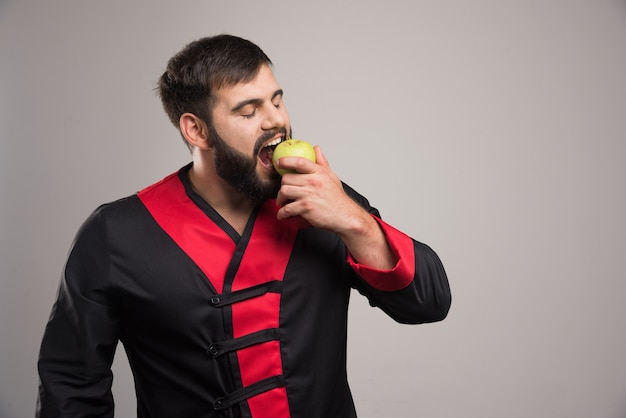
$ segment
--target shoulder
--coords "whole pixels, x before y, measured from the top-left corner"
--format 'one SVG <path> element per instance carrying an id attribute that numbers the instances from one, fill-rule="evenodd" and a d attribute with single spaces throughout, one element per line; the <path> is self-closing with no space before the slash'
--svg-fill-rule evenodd
<path id="1" fill-rule="evenodd" d="M 132 195 L 123 197 L 119 199 L 102 204 L 96 208 L 93 212 L 93 216 L 101 216 L 112 217 L 119 216 L 120 214 L 125 215 L 136 210 L 142 205 L 136 193 Z"/>
<path id="2" fill-rule="evenodd" d="M 76 235 L 74 245 L 78 242 L 91 242 L 104 240 L 119 231 L 129 231 L 140 219 L 145 218 L 146 211 L 136 194 L 102 204 L 90 213 L 81 225 Z"/>
<path id="3" fill-rule="evenodd" d="M 137 195 L 138 194 L 133 194 L 113 201 L 102 204 L 95 209 L 86 220 L 86 223 L 99 223 L 122 222 L 130 217 L 134 217 L 145 212 L 142 204 Z"/>

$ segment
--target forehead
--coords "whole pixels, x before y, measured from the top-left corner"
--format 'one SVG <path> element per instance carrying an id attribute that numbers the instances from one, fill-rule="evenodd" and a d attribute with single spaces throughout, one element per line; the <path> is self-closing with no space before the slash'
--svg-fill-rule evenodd
<path id="1" fill-rule="evenodd" d="M 225 86 L 214 91 L 215 106 L 223 106 L 232 107 L 236 104 L 246 100 L 270 100 L 276 91 L 280 88 L 272 70 L 269 65 L 262 65 L 257 74 L 252 80 L 235 84 L 230 86 Z"/>

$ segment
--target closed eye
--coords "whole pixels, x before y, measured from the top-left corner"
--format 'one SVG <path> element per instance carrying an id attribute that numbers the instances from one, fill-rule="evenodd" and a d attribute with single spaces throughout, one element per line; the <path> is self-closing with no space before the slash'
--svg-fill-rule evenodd
<path id="1" fill-rule="evenodd" d="M 263 105 L 263 100 L 258 98 L 241 101 L 231 108 L 231 112 L 241 115 L 245 119 L 250 119 L 256 116 L 256 112 L 257 108 Z M 280 108 L 283 102 L 283 94 L 284 94 L 282 89 L 277 89 L 273 94 L 271 98 L 271 102 L 277 109 Z M 248 110 L 248 107 L 252 107 L 252 111 Z"/>
<path id="2" fill-rule="evenodd" d="M 275 92 L 272 98 L 272 102 L 273 104 L 277 109 L 280 108 L 283 102 L 283 90 L 281 89 Z"/>
<path id="3" fill-rule="evenodd" d="M 251 112 L 251 113 L 244 114 L 240 115 L 245 119 L 249 119 L 253 118 L 256 114 L 256 109 Z"/>

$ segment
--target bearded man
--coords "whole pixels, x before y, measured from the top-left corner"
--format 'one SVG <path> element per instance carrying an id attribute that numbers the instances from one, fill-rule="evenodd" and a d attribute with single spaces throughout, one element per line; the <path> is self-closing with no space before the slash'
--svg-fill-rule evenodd
<path id="1" fill-rule="evenodd" d="M 83 224 L 69 253 L 56 301 L 41 344 L 39 363 L 40 383 L 37 416 L 42 417 L 112 417 L 114 413 L 111 366 L 118 342 L 122 341 L 134 377 L 139 417 L 355 418 L 356 414 L 345 371 L 348 303 L 353 288 L 398 322 L 415 324 L 443 320 L 449 311 L 451 294 L 444 269 L 435 251 L 382 221 L 377 210 L 333 173 L 320 148 L 315 146 L 316 163 L 300 157 L 283 157 L 278 167 L 294 171 L 281 177 L 272 165 L 272 150 L 293 132 L 281 88 L 274 75 L 271 61 L 257 45 L 232 35 L 220 35 L 193 41 L 171 59 L 158 85 L 165 111 L 191 151 L 191 163 L 134 195 L 100 206 Z"/>

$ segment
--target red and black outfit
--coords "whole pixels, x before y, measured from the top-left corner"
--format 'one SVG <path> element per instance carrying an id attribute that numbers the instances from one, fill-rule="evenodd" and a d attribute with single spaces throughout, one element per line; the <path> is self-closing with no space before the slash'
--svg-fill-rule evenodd
<path id="1" fill-rule="evenodd" d="M 348 418 L 356 415 L 346 376 L 346 344 L 348 305 L 351 288 L 355 288 L 394 319 L 405 324 L 438 321 L 446 317 L 450 304 L 450 292 L 444 269 L 437 255 L 427 246 L 412 239 L 383 222 L 365 199 L 346 186 L 346 191 L 377 218 L 399 262 L 392 271 L 376 271 L 353 261 L 337 234 L 313 228 L 301 228 L 294 222 L 276 220 L 276 201 L 267 201 L 256 209 L 241 237 L 217 212 L 191 190 L 187 175 L 190 165 L 136 194 L 98 208 L 81 227 L 70 253 L 40 351 L 38 417 L 113 417 L 111 365 L 118 340 L 123 343 L 134 376 L 139 417 L 242 417 L 265 418 L 301 417 Z"/>

